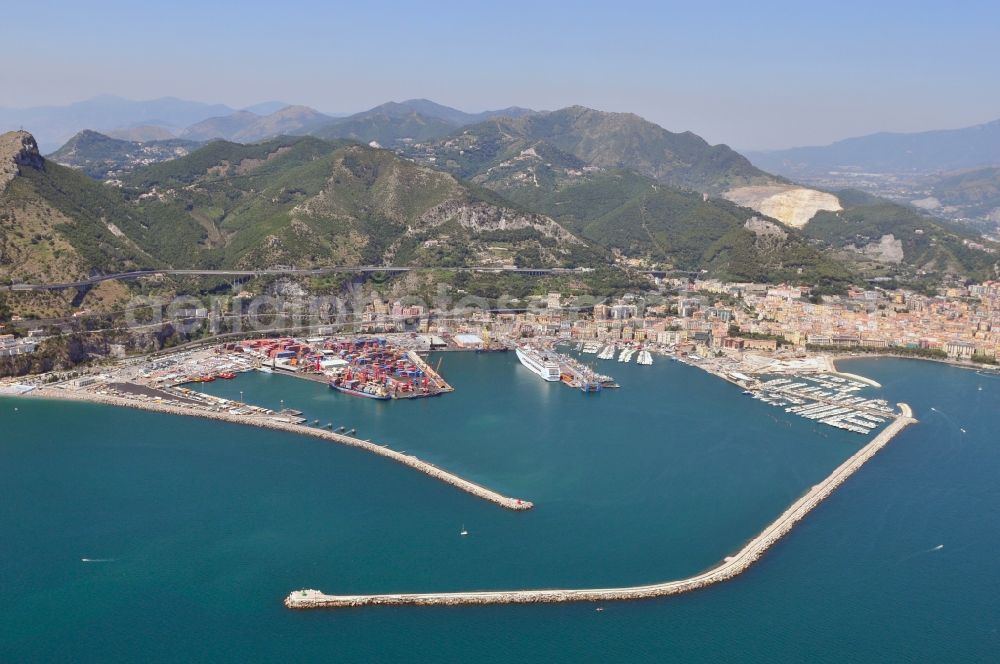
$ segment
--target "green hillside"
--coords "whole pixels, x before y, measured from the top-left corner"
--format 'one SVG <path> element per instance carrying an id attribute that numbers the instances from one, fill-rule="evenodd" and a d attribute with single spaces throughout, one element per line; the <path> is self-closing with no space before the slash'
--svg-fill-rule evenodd
<path id="1" fill-rule="evenodd" d="M 896 271 L 903 278 L 921 277 L 929 274 L 946 275 L 962 275 L 976 279 L 996 278 L 996 246 L 984 241 L 974 230 L 936 220 L 909 208 L 860 192 L 848 190 L 836 193 L 845 209 L 839 213 L 820 211 L 803 230 L 805 235 L 839 249 L 851 249 L 872 244 L 889 235 L 899 242 L 903 253 L 903 260 Z M 986 249 L 979 249 L 969 243 L 981 245 Z"/>
<path id="2" fill-rule="evenodd" d="M 738 153 L 723 145 L 712 146 L 692 132 L 674 133 L 632 114 L 603 112 L 576 106 L 552 112 L 536 113 L 516 118 L 497 118 L 467 127 L 433 144 L 413 147 L 414 157 L 433 158 L 434 162 L 466 178 L 474 178 L 529 149 L 541 145 L 571 156 L 592 167 L 609 170 L 630 170 L 672 186 L 711 192 L 719 192 L 739 185 L 775 183 L 777 179 L 758 169 Z"/>
<path id="3" fill-rule="evenodd" d="M 405 139 L 420 141 L 435 140 L 454 131 L 455 125 L 444 120 L 422 114 L 412 110 L 407 110 L 397 113 L 382 109 L 374 109 L 371 111 L 332 121 L 311 132 L 315 136 L 328 139 L 348 139 L 364 143 L 376 142 L 384 146 L 392 146 Z"/>
<path id="4" fill-rule="evenodd" d="M 97 179 L 115 177 L 149 162 L 165 161 L 186 155 L 201 144 L 194 141 L 179 139 L 158 140 L 143 143 L 113 138 L 94 131 L 84 130 L 73 137 L 56 151 L 48 156 L 49 160 L 81 170 L 90 177 Z"/>
<path id="5" fill-rule="evenodd" d="M 945 206 L 956 209 L 965 217 L 975 219 L 988 219 L 995 222 L 1000 222 L 1000 167 L 990 167 L 941 176 L 934 181 L 931 194 Z"/>
<path id="6" fill-rule="evenodd" d="M 216 142 L 183 159 L 152 166 L 134 173 L 127 182 L 126 195 L 134 198 L 149 219 L 197 224 L 202 230 L 197 256 L 203 263 L 217 265 L 343 265 L 380 263 L 446 265 L 514 263 L 531 255 L 546 265 L 570 264 L 594 251 L 549 219 L 537 214 L 512 209 L 494 194 L 471 187 L 449 175 L 405 161 L 390 152 L 354 144 L 332 143 L 308 137 L 279 139 L 250 146 Z M 190 239 L 160 248 L 159 255 L 179 261 Z M 144 193 L 156 188 L 156 198 Z"/>
<path id="7" fill-rule="evenodd" d="M 495 265 L 570 266 L 605 261 L 605 253 L 580 240 L 548 217 L 513 207 L 491 191 L 463 183 L 452 176 L 405 161 L 390 152 L 347 143 L 333 143 L 310 137 L 282 138 L 251 146 L 216 141 L 185 157 L 141 168 L 126 177 L 122 188 L 98 183 L 80 172 L 47 161 L 21 145 L 22 134 L 11 134 L 11 147 L 23 164 L 9 158 L 0 205 L 1 277 L 17 281 L 73 280 L 95 273 L 157 267 L 239 267 L 356 265 L 392 263 L 434 266 Z"/>

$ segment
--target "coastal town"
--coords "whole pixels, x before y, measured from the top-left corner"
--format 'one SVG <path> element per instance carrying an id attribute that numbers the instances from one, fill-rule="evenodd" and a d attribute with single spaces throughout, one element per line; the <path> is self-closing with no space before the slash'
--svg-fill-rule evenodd
<path id="1" fill-rule="evenodd" d="M 264 371 L 278 371 L 318 380 L 347 393 L 372 387 L 364 396 L 381 399 L 439 395 L 453 389 L 421 357 L 431 351 L 497 352 L 522 348 L 548 354 L 561 342 L 577 345 L 577 358 L 564 353 L 548 357 L 557 365 L 548 377 L 588 391 L 615 385 L 610 364 L 597 371 L 594 360 L 613 359 L 651 365 L 656 355 L 668 355 L 728 376 L 757 375 L 782 368 L 817 368 L 830 357 L 854 354 L 900 355 L 953 362 L 987 370 L 996 365 L 1000 348 L 1000 282 L 952 286 L 932 295 L 907 290 L 853 289 L 842 295 L 815 295 L 808 287 L 699 280 L 651 278 L 653 288 L 593 302 L 555 292 L 536 297 L 519 308 L 440 308 L 386 299 L 373 291 L 352 320 L 339 325 L 327 323 L 301 329 L 299 334 L 268 335 L 266 330 L 244 339 L 202 339 L 192 347 L 218 346 L 216 352 L 239 353 Z M 118 352 L 118 359 L 88 364 L 42 376 L 12 376 L 2 380 L 8 392 L 13 384 L 37 384 L 115 374 L 141 360 Z M 30 354 L 45 344 L 45 330 L 28 327 L 21 337 L 0 329 L 0 346 L 7 355 Z M 213 367 L 195 365 L 173 374 L 148 370 L 155 376 L 168 375 L 175 385 L 214 378 Z M 189 349 L 184 345 L 145 356 L 152 363 Z M 532 364 L 544 364 L 544 358 L 532 357 Z"/>

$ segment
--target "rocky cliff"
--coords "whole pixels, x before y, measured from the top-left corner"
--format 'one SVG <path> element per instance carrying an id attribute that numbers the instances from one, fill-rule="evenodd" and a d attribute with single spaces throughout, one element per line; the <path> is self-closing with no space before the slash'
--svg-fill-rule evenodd
<path id="1" fill-rule="evenodd" d="M 44 168 L 44 161 L 39 152 L 37 144 L 33 136 L 27 132 L 22 130 L 4 133 L 0 137 L 0 191 L 4 190 L 9 182 L 16 176 L 20 174 L 22 165 L 38 169 Z"/>

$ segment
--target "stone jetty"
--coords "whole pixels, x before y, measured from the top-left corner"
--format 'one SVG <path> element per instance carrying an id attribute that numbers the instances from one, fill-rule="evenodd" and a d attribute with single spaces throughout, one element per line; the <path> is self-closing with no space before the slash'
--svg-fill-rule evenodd
<path id="1" fill-rule="evenodd" d="M 457 605 L 543 603 L 588 601 L 598 602 L 652 598 L 689 592 L 733 578 L 746 570 L 802 519 L 887 444 L 901 430 L 916 421 L 908 404 L 899 403 L 900 415 L 872 440 L 838 467 L 824 480 L 808 491 L 739 551 L 708 571 L 689 578 L 642 586 L 590 589 L 558 589 L 367 595 L 327 595 L 320 591 L 309 589 L 294 591 L 285 598 L 284 605 L 291 609 L 356 607 L 372 605 Z"/>
<path id="2" fill-rule="evenodd" d="M 475 496 L 511 510 L 520 511 L 531 509 L 534 505 L 530 501 L 508 497 L 442 469 L 413 455 L 404 454 L 376 443 L 340 433 L 310 427 L 288 421 L 279 414 L 240 414 L 222 410 L 207 409 L 162 401 L 134 399 L 88 391 L 76 391 L 47 388 L 33 390 L 30 395 L 38 397 L 90 402 L 175 415 L 193 416 L 214 420 L 260 427 L 314 437 L 340 444 L 362 449 L 405 465 Z"/>

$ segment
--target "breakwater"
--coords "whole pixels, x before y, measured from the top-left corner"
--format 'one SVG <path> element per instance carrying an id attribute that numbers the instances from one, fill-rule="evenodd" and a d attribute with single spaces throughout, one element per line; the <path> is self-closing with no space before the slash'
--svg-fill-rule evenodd
<path id="1" fill-rule="evenodd" d="M 440 468 L 413 455 L 406 454 L 390 449 L 379 444 L 336 432 L 313 428 L 279 419 L 280 415 L 257 415 L 232 413 L 224 410 L 211 410 L 159 401 L 147 401 L 91 392 L 79 392 L 49 388 L 41 388 L 29 393 L 30 396 L 88 402 L 176 415 L 191 416 L 220 421 L 254 426 L 309 436 L 352 447 L 359 448 L 400 463 L 464 491 L 472 495 L 511 510 L 520 511 L 532 509 L 533 502 L 506 496 Z"/>
<path id="2" fill-rule="evenodd" d="M 834 470 L 828 477 L 808 491 L 739 551 L 705 572 L 685 579 L 641 586 L 589 589 L 555 589 L 361 595 L 328 595 L 318 590 L 306 589 L 292 592 L 284 600 L 285 607 L 292 609 L 337 608 L 376 605 L 444 605 L 505 604 L 632 600 L 659 597 L 689 592 L 733 578 L 746 570 L 801 520 L 886 445 L 903 429 L 916 421 L 908 404 L 899 403 L 900 415 L 861 449 Z"/>

